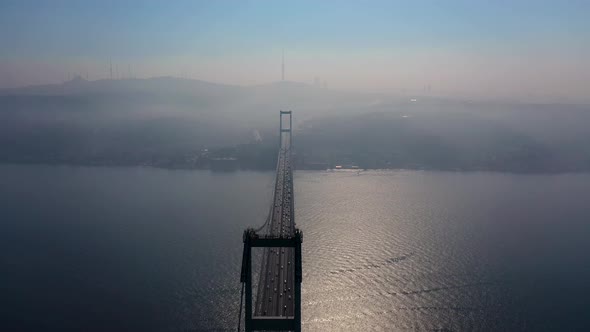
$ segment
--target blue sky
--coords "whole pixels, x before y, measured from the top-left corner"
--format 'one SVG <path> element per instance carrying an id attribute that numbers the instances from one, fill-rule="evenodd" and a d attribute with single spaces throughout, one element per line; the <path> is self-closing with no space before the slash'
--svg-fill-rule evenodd
<path id="1" fill-rule="evenodd" d="M 415 88 L 434 80 L 452 76 L 444 66 L 469 68 L 475 82 L 490 75 L 490 68 L 481 73 L 476 69 L 484 64 L 512 73 L 524 59 L 535 57 L 533 62 L 523 63 L 528 69 L 520 75 L 549 68 L 547 79 L 554 79 L 559 71 L 574 75 L 572 86 L 589 77 L 583 58 L 590 56 L 590 1 L 243 1 L 4 1 L 0 3 L 0 71 L 5 77 L 0 79 L 0 86 L 40 83 L 63 80 L 68 74 L 88 72 L 92 79 L 108 77 L 107 63 L 111 61 L 122 68 L 133 67 L 133 76 L 178 75 L 237 84 L 255 84 L 277 79 L 281 49 L 285 49 L 289 77 L 294 80 L 311 81 L 317 76 L 336 87 L 376 90 Z M 380 78 L 371 83 L 371 73 L 383 72 L 387 68 L 396 68 L 397 80 Z M 341 72 L 352 67 L 366 70 L 345 75 Z M 449 90 L 470 84 L 466 81 L 449 85 Z M 470 75 L 460 72 L 461 80 Z"/>

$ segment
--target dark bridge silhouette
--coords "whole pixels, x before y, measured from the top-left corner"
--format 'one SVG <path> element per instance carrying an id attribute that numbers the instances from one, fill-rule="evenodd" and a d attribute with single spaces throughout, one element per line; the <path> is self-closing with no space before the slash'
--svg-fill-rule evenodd
<path id="1" fill-rule="evenodd" d="M 292 111 L 280 111 L 280 142 L 273 200 L 268 218 L 265 224 L 258 229 L 247 229 L 243 235 L 244 247 L 241 275 L 242 292 L 245 286 L 245 331 L 263 330 L 301 331 L 301 290 L 302 272 L 301 253 L 302 233 L 295 228 L 294 211 L 294 199 L 291 154 L 292 134 Z M 264 249 L 255 305 L 253 307 L 251 249 L 254 247 L 263 247 Z M 283 127 L 283 115 L 288 115 L 288 128 Z"/>

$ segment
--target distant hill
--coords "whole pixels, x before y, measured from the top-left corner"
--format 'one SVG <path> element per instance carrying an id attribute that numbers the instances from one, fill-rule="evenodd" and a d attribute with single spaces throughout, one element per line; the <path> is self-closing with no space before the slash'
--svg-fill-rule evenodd
<path id="1" fill-rule="evenodd" d="M 248 111 L 248 115 L 257 117 L 274 113 L 278 110 L 290 108 L 298 110 L 298 117 L 302 119 L 320 112 L 334 111 L 343 112 L 348 109 L 363 107 L 378 102 L 385 97 L 372 94 L 355 93 L 324 89 L 303 83 L 285 81 L 253 86 L 242 86 L 219 84 L 197 80 L 168 77 L 160 77 L 145 79 L 100 80 L 88 81 L 79 76 L 61 84 L 41 85 L 7 89 L 0 89 L 0 97 L 23 97 L 56 96 L 92 100 L 92 98 L 102 101 L 117 101 L 123 99 L 140 105 L 158 103 L 179 106 L 190 105 L 196 113 L 219 112 L 238 115 Z"/>
<path id="2" fill-rule="evenodd" d="M 225 85 L 196 80 L 162 77 L 146 79 L 101 80 L 89 81 L 77 77 L 64 83 L 0 90 L 0 162 L 41 162 L 108 165 L 194 165 L 197 156 L 204 151 L 215 151 L 222 157 L 238 157 L 252 165 L 272 166 L 272 149 L 276 149 L 278 110 L 294 110 L 297 159 L 298 167 L 345 164 L 371 168 L 407 168 L 457 170 L 488 170 L 530 172 L 590 171 L 590 130 L 590 109 L 587 105 L 535 104 L 466 101 L 424 96 L 394 96 L 333 90 L 296 82 L 278 82 L 253 86 Z"/>
<path id="3" fill-rule="evenodd" d="M 159 77 L 144 79 L 122 79 L 114 80 L 106 79 L 90 81 L 86 80 L 79 75 L 74 78 L 61 84 L 36 85 L 17 88 L 0 89 L 0 95 L 58 95 L 91 94 L 117 94 L 140 93 L 148 94 L 161 93 L 185 93 L 203 95 L 225 93 L 237 90 L 237 86 L 219 84 L 196 80 L 183 79 L 170 77 Z"/>
<path id="4" fill-rule="evenodd" d="M 372 96 L 344 94 L 296 82 L 280 82 L 248 87 L 219 84 L 195 80 L 164 77 L 144 79 L 101 80 L 89 81 L 77 77 L 65 83 L 0 90 L 0 161 L 21 162 L 56 162 L 102 164 L 140 164 L 194 154 L 203 149 L 227 146 L 262 140 L 262 144 L 275 144 L 277 123 L 277 114 L 280 109 L 292 109 L 297 111 L 297 119 L 302 120 L 319 113 L 343 112 L 347 106 L 367 104 Z"/>

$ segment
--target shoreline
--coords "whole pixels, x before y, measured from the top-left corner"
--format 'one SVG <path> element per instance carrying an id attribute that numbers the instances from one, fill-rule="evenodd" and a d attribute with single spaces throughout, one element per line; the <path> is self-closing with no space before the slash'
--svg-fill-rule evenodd
<path id="1" fill-rule="evenodd" d="M 544 171 L 528 170 L 530 171 L 487 169 L 441 169 L 420 167 L 422 168 L 363 168 L 353 169 L 346 168 L 340 169 L 330 168 L 324 169 L 302 168 L 295 168 L 296 171 L 317 172 L 361 173 L 369 171 L 388 171 L 395 172 L 406 171 L 429 172 L 460 173 L 491 173 L 521 175 L 555 175 L 578 174 L 590 174 L 590 169 L 584 170 L 566 170 Z M 215 173 L 256 172 L 265 172 L 274 171 L 274 169 L 268 168 L 239 168 L 228 170 L 217 170 L 206 167 L 190 167 L 177 165 L 173 166 L 138 164 L 112 163 L 107 164 L 89 163 L 45 162 L 0 161 L 0 166 L 6 165 L 19 166 L 33 166 L 37 165 L 42 166 L 71 167 L 108 168 L 145 168 L 165 170 L 194 171 L 209 171 Z"/>

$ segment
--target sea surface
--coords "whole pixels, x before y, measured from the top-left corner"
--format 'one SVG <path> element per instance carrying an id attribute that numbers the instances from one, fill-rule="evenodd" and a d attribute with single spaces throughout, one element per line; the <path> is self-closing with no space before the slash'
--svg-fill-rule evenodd
<path id="1" fill-rule="evenodd" d="M 302 303 L 304 331 L 584 331 L 590 330 L 590 174 L 526 175 L 477 172 L 370 171 L 295 172 L 296 223 L 304 235 Z M 0 331 L 236 331 L 240 293 L 239 278 L 244 228 L 263 224 L 271 201 L 273 172 L 216 173 L 207 171 L 32 165 L 0 165 Z"/>

